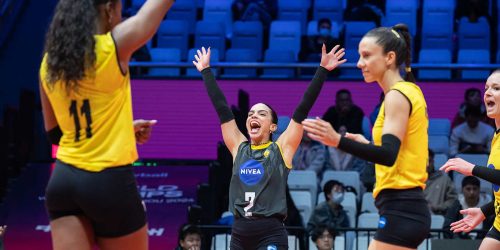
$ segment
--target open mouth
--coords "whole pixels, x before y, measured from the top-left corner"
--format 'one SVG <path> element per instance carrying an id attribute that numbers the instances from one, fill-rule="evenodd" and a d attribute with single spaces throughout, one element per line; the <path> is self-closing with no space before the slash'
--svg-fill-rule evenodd
<path id="1" fill-rule="evenodd" d="M 487 101 L 486 104 L 486 106 L 490 108 L 495 106 L 495 102 L 493 101 Z"/>
<path id="2" fill-rule="evenodd" d="M 256 134 L 254 133 L 258 133 L 261 127 L 261 124 L 256 121 L 251 121 L 250 124 L 250 132 Z"/>

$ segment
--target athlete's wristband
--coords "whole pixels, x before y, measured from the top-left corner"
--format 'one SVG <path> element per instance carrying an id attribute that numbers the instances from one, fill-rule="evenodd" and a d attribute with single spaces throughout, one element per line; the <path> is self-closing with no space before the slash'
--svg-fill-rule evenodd
<path id="1" fill-rule="evenodd" d="M 231 110 L 227 103 L 227 101 L 224 95 L 221 90 L 217 84 L 214 75 L 209 67 L 202 70 L 201 73 L 210 99 L 219 117 L 221 125 L 222 124 L 234 119 L 234 115 Z"/>
<path id="2" fill-rule="evenodd" d="M 339 142 L 338 148 L 346 152 L 365 160 L 386 166 L 391 167 L 396 161 L 400 146 L 401 142 L 397 137 L 391 134 L 384 134 L 382 137 L 382 145 L 378 146 L 371 144 L 366 144 L 362 143 L 346 138 L 342 136 Z"/>
<path id="3" fill-rule="evenodd" d="M 315 74 L 303 96 L 302 99 L 297 107 L 294 112 L 292 118 L 295 122 L 300 123 L 307 118 L 308 114 L 314 103 L 319 95 L 321 89 L 329 71 L 320 65 L 317 70 Z"/>

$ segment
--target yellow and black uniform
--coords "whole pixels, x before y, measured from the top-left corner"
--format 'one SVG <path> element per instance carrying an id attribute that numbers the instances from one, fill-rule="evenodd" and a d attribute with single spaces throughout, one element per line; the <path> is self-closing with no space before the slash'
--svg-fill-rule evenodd
<path id="1" fill-rule="evenodd" d="M 426 166 L 428 157 L 428 127 L 427 106 L 423 94 L 418 86 L 410 82 L 399 82 L 391 87 L 391 91 L 398 91 L 404 95 L 410 103 L 411 107 L 410 115 L 405 136 L 400 148 L 395 164 L 391 167 L 375 164 L 376 172 L 376 183 L 372 196 L 376 197 L 382 189 L 407 189 L 417 187 L 424 189 L 427 178 Z M 380 110 L 372 130 L 374 145 L 381 145 L 382 132 L 385 118 L 385 103 L 382 103 Z"/>
<path id="2" fill-rule="evenodd" d="M 473 175 L 488 181 L 492 183 L 492 187 L 494 195 L 494 200 L 487 204 L 481 207 L 483 214 L 487 217 L 494 214 L 495 218 L 492 228 L 487 233 L 486 237 L 492 238 L 500 241 L 500 136 L 499 134 L 500 130 L 497 130 L 492 140 L 491 146 L 491 150 L 488 161 L 488 167 L 476 166 L 471 170 Z"/>
<path id="3" fill-rule="evenodd" d="M 427 177 L 426 167 L 428 156 L 428 121 L 426 101 L 419 87 L 412 82 L 399 82 L 392 86 L 390 91 L 398 91 L 405 96 L 410 105 L 410 112 L 405 135 L 400 147 L 395 163 L 391 166 L 376 164 L 376 182 L 373 194 L 376 199 L 375 203 L 379 210 L 380 217 L 378 229 L 375 238 L 380 241 L 388 243 L 412 248 L 416 248 L 427 237 L 430 227 L 430 216 L 426 200 L 423 195 L 423 191 Z M 382 133 L 385 117 L 385 103 L 382 103 L 379 114 L 373 128 L 374 145 L 382 145 Z"/>
<path id="4" fill-rule="evenodd" d="M 95 51 L 96 55 L 95 72 L 87 72 L 86 77 L 78 82 L 78 90 L 69 92 L 62 83 L 56 82 L 51 89 L 46 82 L 47 68 L 46 61 L 47 55 L 45 56 L 40 69 L 40 77 L 43 88 L 54 110 L 57 121 L 63 133 L 57 154 L 57 159 L 81 169 L 96 172 L 106 168 L 131 164 L 137 159 L 137 154 L 133 124 L 130 76 L 122 73 L 117 60 L 116 48 L 111 33 L 103 35 L 96 35 Z"/>
<path id="5" fill-rule="evenodd" d="M 257 146 L 251 145 L 247 140 L 239 145 L 238 151 L 234 162 L 229 191 L 229 210 L 234 213 L 235 219 L 232 230 L 231 249 L 287 249 L 287 232 L 283 226 L 283 222 L 287 214 L 286 188 L 288 176 L 290 169 L 285 163 L 280 148 L 276 142 L 270 142 Z"/>
<path id="6" fill-rule="evenodd" d="M 87 71 L 84 78 L 78 82 L 78 89 L 68 91 L 61 81 L 49 86 L 46 81 L 47 71 L 46 59 L 50 55 L 45 55 L 40 68 L 40 77 L 43 90 L 47 95 L 63 134 L 60 140 L 55 169 L 50 178 L 46 192 L 46 204 L 51 220 L 70 215 L 84 215 L 90 219 L 97 237 L 116 237 L 131 233 L 145 225 L 146 221 L 145 211 L 140 198 L 131 165 L 137 158 L 137 154 L 133 122 L 130 80 L 129 74 L 123 74 L 120 68 L 115 44 L 111 32 L 103 35 L 95 35 L 95 47 L 96 61 L 93 69 Z"/>

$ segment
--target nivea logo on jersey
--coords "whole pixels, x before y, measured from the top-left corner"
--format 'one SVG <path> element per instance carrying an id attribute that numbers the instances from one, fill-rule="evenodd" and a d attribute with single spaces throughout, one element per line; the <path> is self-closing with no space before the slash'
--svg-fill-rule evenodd
<path id="1" fill-rule="evenodd" d="M 264 168 L 261 163 L 257 161 L 252 159 L 247 161 L 240 166 L 239 173 L 240 180 L 244 183 L 249 186 L 257 184 L 262 178 L 264 174 Z"/>
<path id="2" fill-rule="evenodd" d="M 380 216 L 378 224 L 378 228 L 382 229 L 386 226 L 387 222 L 386 218 L 382 216 Z"/>
<path id="3" fill-rule="evenodd" d="M 492 185 L 494 192 L 498 192 L 500 190 L 500 186 L 495 184 L 492 184 Z M 491 169 L 495 169 L 495 166 L 493 164 L 489 164 L 488 167 L 489 168 Z"/>

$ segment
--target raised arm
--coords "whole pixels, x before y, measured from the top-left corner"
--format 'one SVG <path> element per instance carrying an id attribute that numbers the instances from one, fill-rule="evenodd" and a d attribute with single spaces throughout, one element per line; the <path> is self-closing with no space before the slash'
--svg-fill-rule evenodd
<path id="1" fill-rule="evenodd" d="M 196 66 L 197 70 L 201 72 L 208 94 L 220 120 L 222 133 L 224 141 L 229 150 L 232 154 L 234 161 L 239 145 L 243 142 L 247 140 L 238 128 L 231 110 L 224 95 L 218 85 L 210 68 L 210 59 L 211 51 L 209 47 L 207 51 L 203 46 L 202 51 L 198 50 L 193 63 Z"/>
<path id="2" fill-rule="evenodd" d="M 173 4 L 175 0 L 147 0 L 140 9 L 137 14 L 127 19 L 118 25 L 112 30 L 112 34 L 116 43 L 118 56 L 122 69 L 126 68 L 133 52 L 144 45 L 147 41 L 151 39 L 156 32 L 167 11 L 168 11 Z"/>
<path id="3" fill-rule="evenodd" d="M 389 91 L 386 96 L 385 103 L 385 118 L 383 130 L 382 142 L 380 146 L 370 144 L 367 140 L 363 138 L 356 141 L 342 136 L 333 129 L 330 123 L 320 119 L 308 119 L 303 122 L 305 130 L 309 132 L 309 136 L 313 139 L 321 142 L 326 145 L 337 147 L 342 150 L 353 155 L 368 161 L 390 167 L 395 164 L 401 143 L 404 138 L 410 113 L 410 103 L 399 91 Z"/>
<path id="4" fill-rule="evenodd" d="M 345 53 L 343 48 L 338 50 L 340 46 L 336 45 L 329 53 L 326 53 L 326 47 L 323 43 L 322 52 L 322 56 L 320 66 L 317 70 L 313 78 L 303 96 L 302 99 L 294 112 L 291 120 L 287 128 L 277 140 L 277 144 L 282 148 L 284 159 L 286 164 L 291 166 L 293 157 L 302 138 L 303 130 L 301 122 L 307 117 L 309 112 L 317 98 L 329 71 L 331 71 L 346 61 L 346 59 L 342 59 Z"/>

